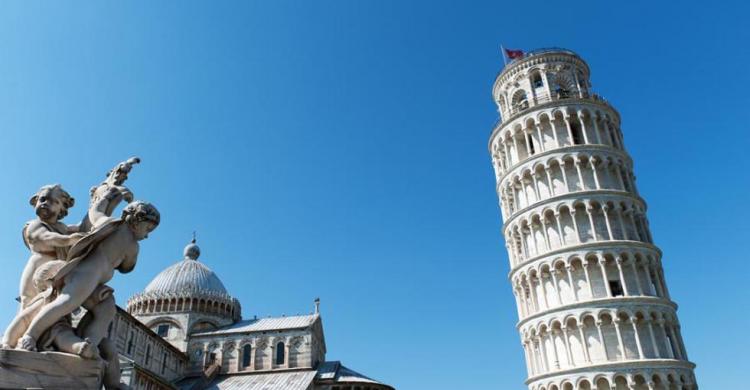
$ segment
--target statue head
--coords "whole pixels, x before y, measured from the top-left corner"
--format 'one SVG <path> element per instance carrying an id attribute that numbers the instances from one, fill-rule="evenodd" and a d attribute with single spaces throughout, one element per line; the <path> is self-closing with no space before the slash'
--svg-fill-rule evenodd
<path id="1" fill-rule="evenodd" d="M 154 230 L 160 223 L 160 215 L 157 209 L 150 203 L 142 201 L 135 201 L 128 204 L 122 211 L 122 218 L 128 225 L 138 241 L 147 238 L 148 234 Z"/>
<path id="2" fill-rule="evenodd" d="M 31 197 L 29 202 L 35 209 L 36 215 L 42 220 L 47 221 L 56 222 L 66 216 L 69 208 L 73 207 L 75 202 L 74 198 L 58 184 L 46 185 L 42 187 Z"/>
<path id="3" fill-rule="evenodd" d="M 118 186 L 123 184 L 127 180 L 129 172 L 132 170 L 133 165 L 140 163 L 140 158 L 136 157 L 132 157 L 132 158 L 120 163 L 111 170 L 107 172 L 107 182 Z"/>

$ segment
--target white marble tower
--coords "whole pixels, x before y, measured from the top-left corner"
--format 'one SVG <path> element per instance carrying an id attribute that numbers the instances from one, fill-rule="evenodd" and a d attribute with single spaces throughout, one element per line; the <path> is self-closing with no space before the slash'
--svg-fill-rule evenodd
<path id="1" fill-rule="evenodd" d="M 697 389 L 692 363 L 688 361 L 676 313 L 677 305 L 670 299 L 661 265 L 661 251 L 654 245 L 646 216 L 646 205 L 636 188 L 632 161 L 624 147 L 619 114 L 607 101 L 590 91 L 588 66 L 576 53 L 563 49 L 544 49 L 530 52 L 506 65 L 494 83 L 493 96 L 502 118 L 494 128 L 489 142 L 504 222 L 503 232 L 510 261 L 509 277 L 517 303 L 519 319 L 518 325 L 528 371 L 527 386 L 532 390 L 616 389 L 649 390 Z"/>

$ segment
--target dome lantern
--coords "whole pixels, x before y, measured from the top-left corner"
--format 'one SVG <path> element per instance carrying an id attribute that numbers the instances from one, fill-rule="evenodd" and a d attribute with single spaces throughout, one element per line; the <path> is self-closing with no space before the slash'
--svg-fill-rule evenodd
<path id="1" fill-rule="evenodd" d="M 189 244 L 184 248 L 183 254 L 185 260 L 192 260 L 197 261 L 201 254 L 199 246 L 196 243 L 195 232 L 193 238 Z"/>

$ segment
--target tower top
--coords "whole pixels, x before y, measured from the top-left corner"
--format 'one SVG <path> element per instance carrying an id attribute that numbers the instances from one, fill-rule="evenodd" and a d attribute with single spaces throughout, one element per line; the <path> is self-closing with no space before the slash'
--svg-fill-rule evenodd
<path id="1" fill-rule="evenodd" d="M 582 58 L 575 52 L 568 49 L 557 47 L 551 47 L 549 48 L 541 48 L 528 51 L 523 51 L 520 57 L 511 59 L 504 65 L 499 74 L 501 74 L 514 67 L 522 63 L 542 57 L 548 57 L 558 55 L 566 55 L 575 57 L 582 61 Z"/>
<path id="2" fill-rule="evenodd" d="M 551 103 L 555 104 L 562 99 L 577 98 L 581 99 L 590 97 L 590 85 L 589 81 L 590 71 L 585 61 L 577 54 L 571 50 L 560 48 L 541 48 L 524 53 L 505 65 L 496 78 L 493 89 L 493 99 L 496 103 L 503 122 L 531 107 Z"/>

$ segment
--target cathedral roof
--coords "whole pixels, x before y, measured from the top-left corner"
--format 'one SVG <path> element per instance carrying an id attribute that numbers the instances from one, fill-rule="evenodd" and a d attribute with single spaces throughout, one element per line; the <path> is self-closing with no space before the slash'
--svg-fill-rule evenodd
<path id="1" fill-rule="evenodd" d="M 335 383 L 348 384 L 375 384 L 390 388 L 390 386 L 377 381 L 346 367 L 339 361 L 328 361 L 321 364 L 318 368 L 316 379 L 322 382 L 337 384 Z"/>
<path id="2" fill-rule="evenodd" d="M 148 285 L 142 293 L 149 295 L 210 296 L 229 296 L 228 292 L 219 278 L 211 269 L 197 260 L 200 255 L 200 250 L 194 240 L 184 249 L 184 259 L 160 272 Z"/>
<path id="3" fill-rule="evenodd" d="M 306 370 L 302 371 L 262 373 L 247 375 L 220 375 L 205 388 L 217 390 L 264 390 L 273 389 L 296 390 L 303 390 L 310 389 L 311 384 L 316 374 L 315 370 Z M 192 389 L 200 379 L 198 378 L 189 378 L 179 382 L 177 385 L 179 389 Z"/>
<path id="4" fill-rule="evenodd" d="M 258 318 L 255 319 L 243 320 L 231 325 L 218 329 L 194 334 L 194 336 L 207 335 L 216 335 L 236 333 L 244 333 L 274 330 L 301 329 L 309 327 L 319 318 L 319 314 L 311 314 L 309 315 L 288 316 L 280 317 Z"/>

